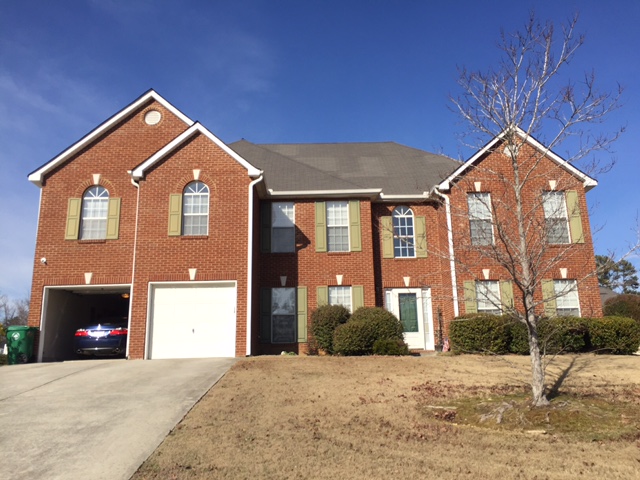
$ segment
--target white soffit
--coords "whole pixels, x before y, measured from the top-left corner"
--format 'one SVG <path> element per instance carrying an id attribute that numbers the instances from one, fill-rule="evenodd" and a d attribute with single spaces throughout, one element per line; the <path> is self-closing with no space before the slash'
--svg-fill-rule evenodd
<path id="1" fill-rule="evenodd" d="M 156 163 L 172 152 L 197 133 L 203 134 L 246 169 L 250 177 L 259 177 L 263 172 L 252 165 L 225 144 L 206 128 L 197 121 L 192 126 L 169 143 L 132 171 L 131 175 L 136 181 L 144 178 L 145 172 Z"/>
<path id="2" fill-rule="evenodd" d="M 547 151 L 546 155 L 553 161 L 573 175 L 582 180 L 585 191 L 597 186 L 598 182 L 581 171 L 566 161 L 519 128 L 517 128 L 517 134 L 534 148 L 542 152 Z M 437 186 L 438 190 L 442 191 L 446 191 L 450 190 L 452 181 L 460 176 L 472 165 L 506 135 L 506 130 L 494 138 Z"/>
<path id="3" fill-rule="evenodd" d="M 27 176 L 30 181 L 41 188 L 44 175 L 84 148 L 88 144 L 126 117 L 133 111 L 150 100 L 155 100 L 189 126 L 194 125 L 193 121 L 177 109 L 156 92 L 153 89 L 144 94 L 132 103 L 97 127 L 77 142 L 65 150 L 41 167 Z"/>

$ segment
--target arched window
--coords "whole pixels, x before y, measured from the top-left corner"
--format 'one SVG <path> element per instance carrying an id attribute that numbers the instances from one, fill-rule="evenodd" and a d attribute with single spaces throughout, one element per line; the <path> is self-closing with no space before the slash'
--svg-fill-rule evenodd
<path id="1" fill-rule="evenodd" d="M 82 199 L 81 215 L 80 234 L 80 239 L 105 239 L 107 234 L 107 223 L 109 199 L 109 193 L 103 186 L 93 186 L 86 190 Z"/>
<path id="2" fill-rule="evenodd" d="M 209 211 L 209 188 L 203 183 L 199 181 L 195 181 L 190 183 L 185 187 L 183 195 L 183 205 L 182 214 L 183 218 L 182 225 L 182 234 L 186 236 L 191 235 L 208 235 Z"/>
<path id="3" fill-rule="evenodd" d="M 394 254 L 395 258 L 402 257 L 415 257 L 415 243 L 414 220 L 414 216 L 412 210 L 405 206 L 398 206 L 393 212 Z"/>

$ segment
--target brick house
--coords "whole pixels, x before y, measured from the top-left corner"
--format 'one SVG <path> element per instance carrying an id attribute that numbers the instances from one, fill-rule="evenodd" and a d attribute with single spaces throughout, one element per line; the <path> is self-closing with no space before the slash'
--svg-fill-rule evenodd
<path id="1" fill-rule="evenodd" d="M 28 179 L 41 188 L 40 204 L 29 324 L 40 327 L 38 358 L 40 362 L 73 358 L 73 332 L 79 327 L 113 317 L 128 318 L 129 339 L 126 356 L 133 359 L 237 356 L 294 351 L 304 353 L 308 347 L 310 314 L 318 305 L 340 303 L 355 311 L 360 306 L 385 306 L 402 319 L 410 348 L 432 350 L 446 333 L 448 322 L 457 315 L 486 309 L 491 291 L 502 301 L 515 301 L 505 272 L 481 260 L 469 239 L 487 241 L 482 229 L 483 195 L 497 195 L 491 180 L 477 167 L 480 163 L 503 169 L 499 136 L 465 163 L 393 143 L 257 145 L 244 140 L 226 145 L 202 125 L 189 119 L 154 91 L 149 91 L 31 174 Z M 548 151 L 537 189 L 549 192 L 566 207 L 558 220 L 566 226 L 567 235 L 557 239 L 569 252 L 556 274 L 541 286 L 552 290 L 555 283 L 570 282 L 596 269 L 584 192 L 597 183 Z M 568 293 L 545 303 L 545 309 L 596 316 L 602 315 L 596 278 L 569 285 Z M 458 269 L 456 261 L 470 255 L 472 268 Z M 539 152 L 543 147 L 529 138 L 525 147 Z M 455 211 L 467 212 L 471 204 L 475 213 L 465 219 Z"/>

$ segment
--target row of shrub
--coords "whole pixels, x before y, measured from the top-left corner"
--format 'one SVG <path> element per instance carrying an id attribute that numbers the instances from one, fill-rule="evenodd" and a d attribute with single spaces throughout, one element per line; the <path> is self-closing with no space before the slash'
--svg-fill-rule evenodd
<path id="1" fill-rule="evenodd" d="M 318 308 L 311 315 L 311 322 L 312 332 L 318 347 L 328 354 L 333 354 L 349 356 L 374 354 L 383 355 L 409 355 L 409 350 L 403 338 L 403 328 L 401 323 L 390 311 L 377 307 L 361 307 L 352 314 L 343 306 L 332 306 L 326 305 Z"/>
<path id="2" fill-rule="evenodd" d="M 640 323 L 631 318 L 616 316 L 610 316 L 602 318 L 561 317 L 549 319 L 541 319 L 538 323 L 538 335 L 541 351 L 548 353 L 568 353 L 589 352 L 619 354 L 634 354 L 640 347 Z M 479 314 L 460 317 L 451 323 L 449 336 L 452 352 L 457 353 L 529 354 L 529 348 L 527 328 L 525 324 L 507 316 Z"/>

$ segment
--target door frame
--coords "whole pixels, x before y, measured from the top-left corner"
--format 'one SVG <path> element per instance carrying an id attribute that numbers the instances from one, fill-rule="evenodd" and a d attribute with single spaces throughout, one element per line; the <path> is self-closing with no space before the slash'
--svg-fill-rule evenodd
<path id="1" fill-rule="evenodd" d="M 435 350 L 435 335 L 433 322 L 432 305 L 431 288 L 386 288 L 384 292 L 385 308 L 399 318 L 399 311 L 398 294 L 405 293 L 415 293 L 418 310 L 418 322 L 419 330 L 418 334 L 420 346 L 410 346 L 410 348 L 418 349 L 431 350 Z"/>

